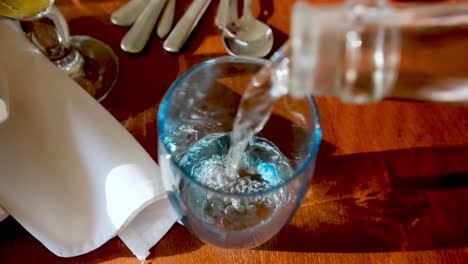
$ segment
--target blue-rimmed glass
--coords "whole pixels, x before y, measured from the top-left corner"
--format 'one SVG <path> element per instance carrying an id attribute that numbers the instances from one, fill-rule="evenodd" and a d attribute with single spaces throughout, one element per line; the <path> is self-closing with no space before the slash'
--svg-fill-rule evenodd
<path id="1" fill-rule="evenodd" d="M 242 192 L 227 192 L 211 189 L 192 178 L 190 171 L 185 171 L 179 163 L 190 148 L 201 139 L 222 133 L 230 133 L 240 99 L 251 78 L 267 61 L 248 57 L 220 57 L 202 63 L 192 68 L 173 83 L 162 102 L 158 114 L 158 145 L 159 159 L 165 186 L 169 192 L 169 196 L 182 221 L 192 233 L 205 242 L 219 247 L 230 248 L 251 248 L 264 243 L 277 233 L 290 219 L 298 208 L 310 183 L 315 167 L 316 156 L 321 138 L 320 122 L 317 108 L 312 98 L 297 99 L 287 96 L 281 99 L 275 104 L 272 116 L 257 136 L 275 145 L 287 159 L 289 164 L 294 171 L 289 179 L 278 185 L 265 190 L 250 193 Z M 249 202 L 256 202 L 261 206 L 256 206 L 251 210 L 230 210 L 231 203 L 240 203 L 249 206 Z"/>

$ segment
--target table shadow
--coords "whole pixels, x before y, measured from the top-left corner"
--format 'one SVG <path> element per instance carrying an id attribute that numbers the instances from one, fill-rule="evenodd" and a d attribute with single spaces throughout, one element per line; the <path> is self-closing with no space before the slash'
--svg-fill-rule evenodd
<path id="1" fill-rule="evenodd" d="M 417 148 L 334 156 L 329 154 L 334 148 L 325 141 L 320 151 L 315 175 L 308 195 L 293 220 L 271 240 L 255 250 L 303 252 L 377 252 L 433 250 L 466 247 L 468 243 L 468 197 L 466 193 L 468 185 L 468 165 L 466 161 L 468 154 L 468 146 Z"/>
<path id="2" fill-rule="evenodd" d="M 288 40 L 289 36 L 285 33 L 279 29 L 271 25 L 269 25 L 272 30 L 274 38 L 273 48 L 272 49 L 269 54 L 267 54 L 266 58 L 268 58 L 272 56 L 278 49 L 282 47 L 284 43 Z"/>
<path id="3" fill-rule="evenodd" d="M 25 230 L 13 217 L 10 216 L 0 223 L 0 259 L 2 259 L 3 263 L 30 263 L 33 258 L 37 260 L 32 262 L 40 261 L 42 263 L 98 263 L 98 260 L 122 258 L 135 258 L 128 248 L 118 238 L 114 238 L 102 245 L 99 249 L 80 256 L 68 258 L 62 258 L 55 255 Z M 24 254 L 26 250 L 29 254 Z"/>
<path id="4" fill-rule="evenodd" d="M 136 259 L 132 253 L 118 237 L 113 238 L 97 249 L 80 256 L 68 258 L 62 258 L 58 257 L 48 250 L 37 240 L 28 233 L 13 217 L 10 216 L 0 223 L 0 246 L 1 244 L 0 255 L 1 259 L 9 263 L 29 263 L 32 257 L 28 254 L 21 254 L 22 249 L 27 249 L 28 252 L 34 252 L 43 263 L 98 263 L 103 260 L 120 259 Z M 160 257 L 182 254 L 191 252 L 197 250 L 205 244 L 192 235 L 186 228 L 176 223 L 161 241 L 156 244 L 150 251 L 150 255 L 147 259 L 148 263 Z"/>
<path id="5" fill-rule="evenodd" d="M 128 54 L 120 49 L 120 42 L 130 28 L 112 25 L 109 17 L 101 18 L 85 16 L 70 20 L 69 27 L 72 35 L 87 35 L 98 39 L 108 44 L 113 49 L 120 61 L 120 66 L 118 79 L 114 87 L 102 104 L 117 120 L 123 121 L 148 109 L 157 107 L 168 88 L 180 73 L 179 56 L 165 51 L 162 46 L 164 41 L 159 39 L 154 32 L 144 50 L 138 54 Z M 211 4 L 180 52 L 184 57 L 190 66 L 210 58 L 227 55 L 227 53 L 208 54 L 194 54 L 208 36 L 219 35 L 221 42 L 221 32 L 215 27 L 214 20 L 218 6 Z M 273 49 L 268 56 L 284 44 L 289 36 L 277 28 L 272 27 L 275 40 Z M 260 12 L 259 19 L 265 22 L 272 15 L 274 8 L 273 1 L 266 1 L 261 3 L 262 12 Z M 190 4 L 190 1 L 180 1 L 176 9 L 174 24 L 181 18 Z"/>
<path id="6" fill-rule="evenodd" d="M 179 63 L 177 59 L 163 51 L 162 45 L 162 41 L 150 41 L 142 53 L 136 54 L 130 54 L 125 52 L 120 49 L 120 42 L 128 30 L 128 27 L 120 27 L 112 25 L 109 21 L 91 17 L 80 17 L 69 22 L 70 30 L 72 35 L 88 35 L 98 39 L 106 43 L 111 46 L 118 57 L 120 62 L 120 67 L 118 79 L 114 87 L 102 104 L 117 120 L 121 121 L 138 114 L 150 108 L 157 106 L 170 85 L 177 77 L 179 70 Z"/>
<path id="7" fill-rule="evenodd" d="M 204 243 L 190 233 L 187 228 L 179 224 L 175 224 L 160 242 L 153 247 L 150 251 L 150 255 L 147 259 L 156 259 L 160 257 L 177 255 L 195 251 L 205 245 Z"/>
<path id="8" fill-rule="evenodd" d="M 257 18 L 262 21 L 265 22 L 272 16 L 275 10 L 275 8 L 273 0 L 261 0 L 263 1 L 259 1 L 260 7 L 261 12 L 259 14 Z"/>
<path id="9" fill-rule="evenodd" d="M 215 18 L 218 6 L 215 4 L 210 4 L 202 17 L 188 38 L 178 54 L 174 54 L 173 56 L 180 54 L 190 56 L 194 54 L 201 45 L 207 36 L 220 35 L 221 33 L 219 29 L 215 25 Z M 177 23 L 186 11 L 191 3 L 190 1 L 181 1 L 177 6 L 174 21 L 174 26 Z"/>

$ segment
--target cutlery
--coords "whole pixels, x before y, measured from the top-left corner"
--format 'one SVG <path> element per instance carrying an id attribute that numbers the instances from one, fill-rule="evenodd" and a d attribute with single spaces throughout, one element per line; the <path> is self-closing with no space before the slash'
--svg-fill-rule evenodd
<path id="1" fill-rule="evenodd" d="M 166 37 L 170 30 L 172 26 L 175 13 L 176 0 L 166 0 L 169 2 L 167 2 L 160 20 L 157 27 L 157 35 L 162 39 Z"/>
<path id="2" fill-rule="evenodd" d="M 123 26 L 130 26 L 136 21 L 138 17 L 142 12 L 147 4 L 149 0 L 131 0 L 114 12 L 112 13 L 111 18 L 111 22 L 116 25 Z"/>
<path id="3" fill-rule="evenodd" d="M 216 26 L 222 31 L 225 27 L 238 20 L 238 4 L 237 0 L 220 0 L 216 16 L 215 21 Z"/>
<path id="4" fill-rule="evenodd" d="M 244 7 L 242 16 L 237 23 L 234 23 L 226 27 L 223 33 L 223 43 L 230 55 L 264 57 L 270 52 L 273 46 L 273 33 L 271 28 L 266 24 L 260 21 L 253 16 L 252 9 L 252 0 L 244 0 Z M 238 2 L 235 0 L 229 0 L 232 2 Z"/>
<path id="5" fill-rule="evenodd" d="M 122 40 L 121 45 L 122 50 L 131 53 L 138 53 L 142 51 L 146 44 L 152 32 L 158 18 L 165 4 L 166 0 L 150 0 L 141 14 L 127 33 Z"/>
<path id="6" fill-rule="evenodd" d="M 196 26 L 206 10 L 212 0 L 194 0 L 180 20 L 178 22 L 165 41 L 163 46 L 166 51 L 173 52 L 178 52 L 184 44 L 190 35 L 193 30 Z"/>

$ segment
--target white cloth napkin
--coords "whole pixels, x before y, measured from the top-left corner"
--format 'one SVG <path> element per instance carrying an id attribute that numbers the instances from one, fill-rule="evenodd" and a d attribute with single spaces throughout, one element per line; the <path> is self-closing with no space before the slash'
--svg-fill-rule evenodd
<path id="1" fill-rule="evenodd" d="M 101 106 L 64 73 L 38 52 L 15 23 L 8 20 L 0 20 L 0 67 L 9 89 L 9 118 L 0 125 L 0 205 L 18 221 L 28 231 L 56 255 L 66 257 L 81 255 L 97 248 L 117 234 L 139 259 L 143 259 L 149 254 L 149 250 L 169 229 L 178 218 L 166 198 L 158 166 L 131 135 Z"/>

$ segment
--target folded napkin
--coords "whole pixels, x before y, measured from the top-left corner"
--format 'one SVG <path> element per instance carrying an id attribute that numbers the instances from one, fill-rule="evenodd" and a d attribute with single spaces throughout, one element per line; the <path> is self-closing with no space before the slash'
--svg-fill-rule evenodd
<path id="1" fill-rule="evenodd" d="M 117 234 L 139 259 L 143 259 L 149 254 L 149 250 L 169 229 L 175 222 L 177 218 L 166 197 L 158 166 L 132 136 L 101 106 L 63 72 L 41 55 L 15 23 L 5 19 L 0 21 L 0 68 L 3 73 L 1 78 L 9 85 L 9 116 L 0 126 L 0 205 L 18 221 L 28 231 L 56 255 L 66 257 L 81 255 L 97 248 Z M 6 215 L 0 211 L 0 217 Z"/>

